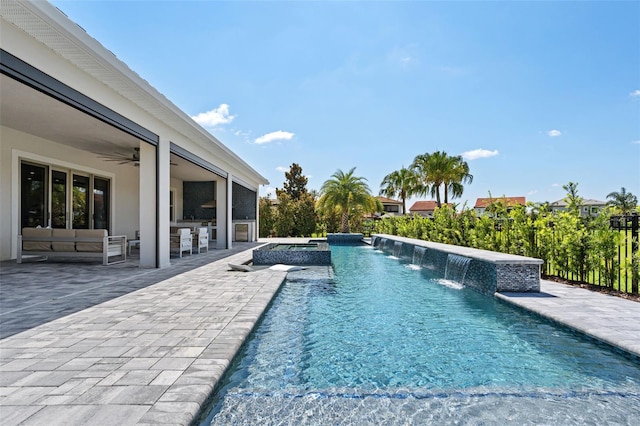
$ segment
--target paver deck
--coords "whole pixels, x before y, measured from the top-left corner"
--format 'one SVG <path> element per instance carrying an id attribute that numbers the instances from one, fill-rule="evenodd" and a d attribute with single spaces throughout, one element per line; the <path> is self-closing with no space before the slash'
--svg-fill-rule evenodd
<path id="1" fill-rule="evenodd" d="M 226 263 L 243 263 L 251 259 L 251 251 L 245 251 L 172 276 L 143 288 L 10 336 L 0 341 L 0 416 L 3 426 L 18 424 L 48 425 L 99 424 L 103 425 L 164 424 L 188 424 L 194 418 L 286 276 L 284 272 L 265 270 L 247 273 L 229 271 Z M 42 302 L 35 309 L 43 308 L 46 302 Z"/>
<path id="2" fill-rule="evenodd" d="M 251 258 L 251 251 L 247 250 L 222 258 L 195 257 L 166 270 L 146 270 L 93 266 L 94 273 L 105 274 L 101 279 L 112 279 L 112 285 L 124 287 L 112 294 L 108 285 L 85 272 L 75 273 L 81 265 L 49 267 L 49 274 L 35 274 L 18 269 L 6 274 L 2 270 L 0 328 L 9 323 L 13 331 L 0 341 L 0 418 L 3 425 L 63 425 L 98 424 L 102 425 L 189 424 L 197 414 L 284 279 L 287 274 L 266 269 L 248 273 L 228 271 L 227 263 L 243 263 Z M 505 294 L 497 296 L 640 356 L 640 303 L 551 282 L 543 281 L 541 294 Z M 51 317 L 40 318 L 25 326 L 25 331 L 17 331 L 15 319 L 28 320 L 26 313 L 45 310 L 52 304 Z M 27 287 L 10 295 L 5 284 L 22 277 Z M 95 297 L 102 302 L 77 310 L 73 305 Z M 56 287 L 65 287 L 69 290 L 61 293 Z M 40 282 L 49 283 L 48 290 Z"/>

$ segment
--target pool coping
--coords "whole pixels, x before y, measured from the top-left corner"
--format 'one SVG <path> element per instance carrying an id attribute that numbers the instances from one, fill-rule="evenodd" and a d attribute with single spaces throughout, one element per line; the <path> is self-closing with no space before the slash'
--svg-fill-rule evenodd
<path id="1" fill-rule="evenodd" d="M 372 234 L 371 238 L 377 237 L 390 239 L 413 245 L 432 249 L 444 252 L 451 253 L 479 260 L 496 264 L 533 264 L 542 265 L 543 261 L 541 259 L 486 250 L 446 244 L 427 241 L 387 234 Z"/>

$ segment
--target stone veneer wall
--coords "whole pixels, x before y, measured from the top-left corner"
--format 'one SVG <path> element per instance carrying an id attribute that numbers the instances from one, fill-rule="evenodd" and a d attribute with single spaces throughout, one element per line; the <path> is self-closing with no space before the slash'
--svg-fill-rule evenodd
<path id="1" fill-rule="evenodd" d="M 297 265 L 331 265 L 331 253 L 328 243 L 318 243 L 318 250 L 271 250 L 278 243 L 272 243 L 254 250 L 253 251 L 253 259 L 252 261 L 254 265 L 272 265 L 276 264 Z"/>
<path id="2" fill-rule="evenodd" d="M 327 241 L 329 244 L 342 245 L 357 245 L 362 244 L 362 239 L 363 241 L 364 235 L 363 234 L 355 233 L 351 233 L 347 234 L 343 233 L 327 233 Z"/>
<path id="3" fill-rule="evenodd" d="M 420 265 L 438 278 L 444 277 L 448 257 L 449 253 L 467 257 L 471 259 L 462 285 L 490 295 L 496 292 L 540 292 L 540 267 L 543 260 L 526 257 L 430 242 L 389 235 L 372 235 L 372 245 L 386 252 L 402 258 L 412 260 L 417 247 L 421 247 L 425 250 Z"/>

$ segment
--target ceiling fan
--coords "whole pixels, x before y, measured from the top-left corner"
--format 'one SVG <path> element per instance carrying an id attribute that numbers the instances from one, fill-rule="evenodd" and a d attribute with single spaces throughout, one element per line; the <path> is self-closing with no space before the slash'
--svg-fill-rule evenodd
<path id="1" fill-rule="evenodd" d="M 118 152 L 110 153 L 96 153 L 99 158 L 105 161 L 117 162 L 119 164 L 132 164 L 138 168 L 140 161 L 140 148 L 135 147 L 133 152 L 130 154 L 126 154 Z M 170 161 L 170 165 L 178 165 L 175 163 Z"/>

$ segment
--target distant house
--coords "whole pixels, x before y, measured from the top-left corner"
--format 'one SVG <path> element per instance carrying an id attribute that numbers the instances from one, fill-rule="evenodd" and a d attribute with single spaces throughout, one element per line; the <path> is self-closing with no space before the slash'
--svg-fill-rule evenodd
<path id="1" fill-rule="evenodd" d="M 495 198 L 477 198 L 476 202 L 474 206 L 474 210 L 477 215 L 481 215 L 485 214 L 487 207 L 493 204 L 498 202 L 502 203 L 506 205 L 508 210 L 513 207 L 519 205 L 526 205 L 526 197 L 497 197 Z"/>
<path id="2" fill-rule="evenodd" d="M 410 207 L 409 211 L 411 214 L 415 214 L 423 217 L 427 217 L 432 218 L 435 211 L 438 207 L 437 201 L 417 201 Z"/>
<path id="3" fill-rule="evenodd" d="M 584 199 L 583 204 L 581 208 L 580 215 L 583 217 L 594 217 L 598 215 L 602 209 L 604 209 L 607 205 L 606 201 L 602 201 L 591 199 Z M 563 200 L 559 200 L 548 204 L 552 212 L 566 211 L 568 207 L 568 203 Z"/>
<path id="4" fill-rule="evenodd" d="M 388 198 L 381 196 L 377 196 L 378 200 L 382 203 L 383 207 L 383 211 L 378 213 L 377 217 L 384 216 L 396 216 L 404 214 L 402 201 L 400 201 Z"/>

